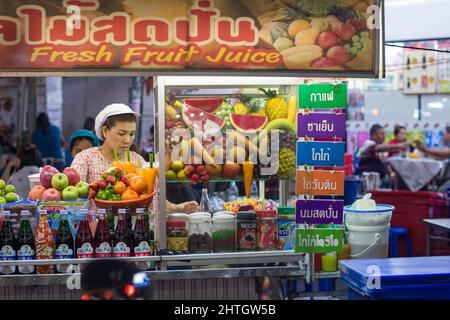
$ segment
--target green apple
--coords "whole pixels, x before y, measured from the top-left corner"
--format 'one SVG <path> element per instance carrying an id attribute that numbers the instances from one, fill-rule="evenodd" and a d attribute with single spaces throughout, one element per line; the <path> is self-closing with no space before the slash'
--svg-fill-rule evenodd
<path id="1" fill-rule="evenodd" d="M 62 199 L 65 200 L 77 200 L 78 198 L 78 191 L 76 187 L 72 186 L 67 186 L 62 192 Z"/>
<path id="2" fill-rule="evenodd" d="M 177 176 L 177 175 L 174 171 L 170 170 L 169 170 L 167 171 L 166 172 L 166 179 L 169 180 L 176 180 Z"/>
<path id="3" fill-rule="evenodd" d="M 10 185 L 6 185 L 4 189 L 6 194 L 11 193 L 15 193 L 16 191 L 15 187 L 14 186 L 9 184 Z"/>
<path id="4" fill-rule="evenodd" d="M 51 181 L 52 187 L 58 190 L 63 190 L 67 187 L 69 186 L 69 181 L 66 175 L 62 173 L 58 173 L 53 176 Z"/>
<path id="5" fill-rule="evenodd" d="M 15 202 L 19 201 L 20 198 L 19 197 L 17 194 L 10 192 L 12 193 L 7 193 L 4 198 L 5 198 L 5 199 L 7 203 Z"/>
<path id="6" fill-rule="evenodd" d="M 0 197 L 0 204 L 6 204 L 7 202 L 5 198 L 4 197 Z"/>
<path id="7" fill-rule="evenodd" d="M 87 198 L 87 197 L 89 190 L 89 184 L 88 184 L 85 182 L 78 182 L 75 186 L 77 189 L 79 198 Z"/>
<path id="8" fill-rule="evenodd" d="M 4 180 L 0 179 L 0 190 L 5 188 L 6 186 L 6 184 Z"/>

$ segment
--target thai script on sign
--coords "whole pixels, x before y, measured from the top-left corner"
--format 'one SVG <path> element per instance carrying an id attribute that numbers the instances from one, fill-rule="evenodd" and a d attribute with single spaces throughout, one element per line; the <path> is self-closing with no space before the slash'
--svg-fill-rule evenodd
<path id="1" fill-rule="evenodd" d="M 343 209 L 344 203 L 340 200 L 298 200 L 296 204 L 296 222 L 300 224 L 331 224 L 329 223 L 338 224 L 342 224 L 343 220 Z"/>
<path id="2" fill-rule="evenodd" d="M 339 253 L 342 251 L 343 233 L 343 229 L 296 229 L 295 246 L 295 251 L 298 253 L 322 253 L 335 252 Z"/>
<path id="3" fill-rule="evenodd" d="M 297 165 L 324 166 L 337 166 L 342 167 L 344 163 L 345 144 L 341 142 L 310 142 L 298 141 L 297 144 Z"/>
<path id="4" fill-rule="evenodd" d="M 330 102 L 334 101 L 334 92 L 332 91 L 328 93 L 311 93 L 310 97 L 310 101 L 313 102 L 318 102 L 316 101 L 323 102 Z"/>
<path id="5" fill-rule="evenodd" d="M 342 196 L 344 193 L 344 171 L 334 171 L 316 170 L 311 172 L 300 170 L 297 171 L 296 190 L 297 195 L 302 195 L 306 194 L 311 195 L 322 195 L 326 196 L 329 195 Z"/>
<path id="6" fill-rule="evenodd" d="M 307 125 L 308 131 L 313 132 L 313 131 L 322 132 L 326 132 L 330 133 L 334 131 L 334 123 L 327 123 L 329 122 L 325 119 L 320 123 L 308 123 Z"/>
<path id="7" fill-rule="evenodd" d="M 298 137 L 301 138 L 305 137 L 318 138 L 325 138 L 330 140 L 339 138 L 341 139 L 345 138 L 345 113 L 309 113 L 305 114 L 301 113 L 298 113 Z"/>

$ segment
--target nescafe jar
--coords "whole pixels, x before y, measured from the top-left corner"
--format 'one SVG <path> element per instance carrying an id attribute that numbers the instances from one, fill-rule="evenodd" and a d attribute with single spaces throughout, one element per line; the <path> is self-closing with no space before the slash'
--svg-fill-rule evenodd
<path id="1" fill-rule="evenodd" d="M 253 211 L 242 211 L 237 213 L 237 247 L 238 251 L 255 251 L 257 247 L 257 230 L 256 213 Z"/>

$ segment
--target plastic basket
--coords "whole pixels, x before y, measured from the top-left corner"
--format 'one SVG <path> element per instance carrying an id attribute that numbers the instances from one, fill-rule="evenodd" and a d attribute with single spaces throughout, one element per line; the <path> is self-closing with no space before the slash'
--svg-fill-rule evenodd
<path id="1" fill-rule="evenodd" d="M 376 210 L 364 210 L 366 211 L 352 209 L 352 206 L 344 206 L 344 221 L 345 225 L 362 226 L 379 226 L 388 225 L 390 222 L 392 217 L 392 213 L 396 207 L 390 205 L 378 204 Z"/>

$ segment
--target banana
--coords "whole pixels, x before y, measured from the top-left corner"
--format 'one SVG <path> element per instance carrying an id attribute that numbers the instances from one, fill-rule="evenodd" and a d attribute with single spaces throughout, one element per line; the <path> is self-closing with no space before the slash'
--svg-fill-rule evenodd
<path id="1" fill-rule="evenodd" d="M 288 115 L 287 119 L 290 121 L 295 125 L 295 124 L 297 113 L 298 108 L 296 96 L 295 95 L 291 95 L 288 104 Z"/>
<path id="2" fill-rule="evenodd" d="M 287 119 L 277 119 L 268 123 L 264 129 L 268 131 L 275 129 L 285 129 L 289 130 L 294 133 L 298 132 L 297 131 L 294 124 L 289 120 Z"/>
<path id="3" fill-rule="evenodd" d="M 323 56 L 323 49 L 316 45 L 301 45 L 303 46 L 298 46 L 287 49 L 282 51 L 281 54 L 283 55 L 284 59 L 285 66 L 289 69 L 301 69 L 306 66 L 310 66 L 312 62 Z"/>

